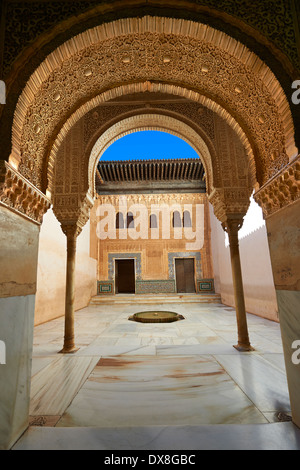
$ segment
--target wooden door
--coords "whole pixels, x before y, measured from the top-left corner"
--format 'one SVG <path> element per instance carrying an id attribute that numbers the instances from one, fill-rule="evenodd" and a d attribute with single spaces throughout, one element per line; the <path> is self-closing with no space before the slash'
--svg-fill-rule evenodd
<path id="1" fill-rule="evenodd" d="M 176 279 L 177 293 L 195 293 L 195 284 L 194 263 L 194 259 L 190 258 L 186 259 L 183 258 L 175 260 Z"/>
<path id="2" fill-rule="evenodd" d="M 123 260 L 116 260 L 115 272 L 116 278 L 116 293 L 135 293 L 135 267 L 133 259 L 125 259 Z"/>

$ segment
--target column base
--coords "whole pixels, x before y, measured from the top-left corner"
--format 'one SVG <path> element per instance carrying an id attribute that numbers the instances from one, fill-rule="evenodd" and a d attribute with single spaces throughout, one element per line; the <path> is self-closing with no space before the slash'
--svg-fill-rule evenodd
<path id="1" fill-rule="evenodd" d="M 240 352 L 248 352 L 255 351 L 255 350 L 249 343 L 248 345 L 244 344 L 238 343 L 239 344 L 232 346 Z"/>
<path id="2" fill-rule="evenodd" d="M 60 352 L 59 350 L 59 354 L 73 354 L 77 352 L 81 348 L 73 347 L 64 347 Z"/>

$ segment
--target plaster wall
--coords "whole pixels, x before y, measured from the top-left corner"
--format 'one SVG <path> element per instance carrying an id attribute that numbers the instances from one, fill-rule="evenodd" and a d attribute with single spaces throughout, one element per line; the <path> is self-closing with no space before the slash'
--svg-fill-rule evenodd
<path id="1" fill-rule="evenodd" d="M 41 228 L 40 235 L 38 262 L 37 289 L 35 315 L 35 325 L 41 324 L 50 320 L 64 315 L 65 311 L 66 264 L 66 237 L 63 233 L 59 224 L 51 209 L 45 215 Z M 90 223 L 88 222 L 77 239 L 76 266 L 75 311 L 87 306 L 92 296 L 96 294 L 96 261 L 90 257 Z"/>
<path id="2" fill-rule="evenodd" d="M 271 255 L 273 272 L 275 282 L 279 311 L 280 324 L 284 351 L 293 420 L 296 425 L 300 428 L 300 398 L 299 391 L 300 387 L 299 360 L 299 350 L 300 328 L 299 314 L 300 310 L 300 271 L 299 267 L 300 263 L 300 219 L 299 217 L 300 205 L 299 199 L 289 206 L 282 209 L 271 216 L 267 220 L 268 237 Z"/>
<path id="3" fill-rule="evenodd" d="M 6 207 L 0 205 L 0 338 L 2 347 L 0 361 L 0 450 L 9 449 L 25 430 L 28 424 L 28 417 L 30 393 L 31 359 L 32 354 L 34 309 L 37 273 L 37 262 L 39 231 L 39 226 L 33 222 Z"/>
<path id="4" fill-rule="evenodd" d="M 270 258 L 266 227 L 262 226 L 245 237 L 239 240 L 241 263 L 245 298 L 246 311 L 271 320 L 278 322 L 278 309 Z M 212 255 L 214 271 L 215 286 L 216 292 L 221 294 L 222 302 L 226 305 L 234 307 L 234 297 L 229 246 L 225 246 L 225 233 L 222 228 L 220 223 L 216 218 L 213 212 L 212 206 L 210 206 Z"/>

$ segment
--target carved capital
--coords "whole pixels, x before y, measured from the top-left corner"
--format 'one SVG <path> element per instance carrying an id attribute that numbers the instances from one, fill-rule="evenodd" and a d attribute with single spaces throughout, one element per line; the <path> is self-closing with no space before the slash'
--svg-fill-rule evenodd
<path id="1" fill-rule="evenodd" d="M 227 217 L 226 221 L 223 222 L 222 225 L 223 230 L 227 233 L 229 238 L 229 242 L 231 249 L 238 246 L 239 244 L 238 236 L 238 232 L 241 228 L 243 224 L 244 218 L 245 217 L 241 214 L 234 214 L 236 215 L 231 215 Z"/>
<path id="2" fill-rule="evenodd" d="M 44 215 L 51 205 L 50 200 L 38 189 L 30 182 L 26 179 L 6 161 L 0 160 L 0 199 L 1 203 L 10 208 L 38 223 L 41 224 Z"/>
<path id="3" fill-rule="evenodd" d="M 62 231 L 69 239 L 73 236 L 77 237 L 81 232 L 84 226 L 90 218 L 90 211 L 93 206 L 94 202 L 93 198 L 88 193 L 83 195 L 66 195 L 56 196 L 54 199 L 53 212 L 61 224 Z"/>
<path id="4" fill-rule="evenodd" d="M 265 220 L 266 219 L 276 212 L 298 200 L 300 196 L 300 154 L 299 156 L 292 162 L 283 168 L 283 170 L 257 191 L 254 196 L 255 201 L 257 202 L 262 209 Z"/>
<path id="5" fill-rule="evenodd" d="M 214 209 L 214 214 L 222 224 L 226 223 L 230 219 L 243 218 L 246 214 L 248 210 L 250 204 L 251 188 L 215 188 L 208 197 L 209 202 L 211 203 Z"/>
<path id="6" fill-rule="evenodd" d="M 61 223 L 61 228 L 63 232 L 66 236 L 68 240 L 76 239 L 77 237 L 81 232 L 81 227 L 77 225 L 78 224 L 74 221 L 68 221 L 70 222 L 65 222 Z"/>

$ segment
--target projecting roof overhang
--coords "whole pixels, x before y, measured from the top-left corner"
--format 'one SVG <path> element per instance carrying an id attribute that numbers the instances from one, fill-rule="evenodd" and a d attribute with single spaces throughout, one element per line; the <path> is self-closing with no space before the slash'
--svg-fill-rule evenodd
<path id="1" fill-rule="evenodd" d="M 169 160 L 148 160 L 126 161 L 99 161 L 97 168 L 96 181 L 96 189 L 98 194 L 127 193 L 152 193 L 157 192 L 164 193 L 177 191 L 175 192 L 206 192 L 205 173 L 203 165 L 200 159 L 179 159 Z"/>

